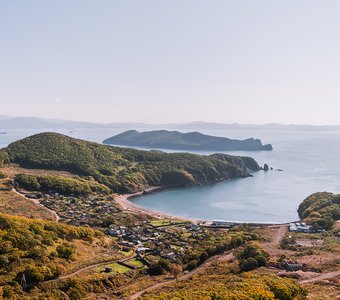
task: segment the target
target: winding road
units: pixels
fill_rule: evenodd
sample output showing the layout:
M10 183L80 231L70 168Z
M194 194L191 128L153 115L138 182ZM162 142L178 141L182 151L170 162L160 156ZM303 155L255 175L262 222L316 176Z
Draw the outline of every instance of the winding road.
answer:
M224 261L234 259L233 250L225 252L224 254L214 256L205 261L205 262L193 270L188 273L181 276L177 279L173 279L158 283L155 284L130 296L122 299L125 300L133 300L137 299L142 296L146 293L169 285L175 283L176 281L180 281L185 280L190 278L194 275L200 272L204 269L211 265L215 260ZM285 235L287 231L287 225L280 225L273 239L270 243L272 245L279 245L280 242Z
M128 297L122 299L127 300L132 300L137 299L147 292L153 291L154 290L174 283L180 281L188 279L200 272L204 269L211 265L214 261L219 260L221 261L233 259L233 253L232 251L228 251L224 253L223 254L214 256L208 259L202 264L193 270L188 273L181 276L177 279L173 279L158 283L155 284Z
M79 274L85 271L102 266L103 266L114 263L122 263L136 257L136 256L135 252L134 254L127 257L123 258L119 260L111 260L94 264L84 267L72 273L61 276L55 279L53 279L43 282L45 283L50 282L54 282L70 278Z
M132 255L119 260L113 260L99 263L91 265L88 266L80 269L72 273L62 276L61 276L56 279L50 281L56 281L70 278L71 277L75 276L87 270L95 268L109 264L114 263L122 263L136 257L136 255L135 253Z

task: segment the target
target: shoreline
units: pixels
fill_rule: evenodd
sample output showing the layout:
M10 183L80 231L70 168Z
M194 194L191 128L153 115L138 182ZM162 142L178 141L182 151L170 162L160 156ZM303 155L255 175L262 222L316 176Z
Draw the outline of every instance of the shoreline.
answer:
M114 197L114 201L117 203L126 211L137 214L145 214L154 218L159 219L172 219L176 220L189 221L195 224L201 222L205 222L204 220L200 220L192 218L176 216L171 214L160 212L140 206L128 200L129 199L147 194L152 193L166 189L162 187L152 187L142 191L131 194L122 194Z
M164 190L167 188L158 186L156 187L152 187L142 191L131 194L121 194L115 197L114 196L114 201L120 205L124 210L136 214L144 214L152 217L158 219L172 219L177 220L188 221L194 224L199 224L205 226L213 227L212 224L213 220L206 220L194 218L186 217L179 216L167 213L161 212L148 208L143 207L128 200L140 196L145 195ZM273 227L277 226L288 225L295 222L300 222L300 220L294 221L283 223L263 223L245 222L223 221L222 222L234 224L263 225Z

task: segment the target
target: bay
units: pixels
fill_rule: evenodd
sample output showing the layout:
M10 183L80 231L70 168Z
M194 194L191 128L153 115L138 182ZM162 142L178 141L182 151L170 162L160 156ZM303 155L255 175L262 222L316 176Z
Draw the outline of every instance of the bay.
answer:
M216 184L196 187L170 189L153 194L131 199L136 204L154 210L184 217L206 220L220 220L240 222L280 223L293 221L299 219L296 210L303 199L314 192L325 191L340 193L340 130L325 131L311 130L307 131L279 130L207 130L201 129L202 133L233 138L243 139L251 137L260 138L263 143L272 143L275 150L271 151L254 152L250 151L244 152L223 152L234 155L244 155L253 157L262 165L266 162L274 171L265 172L261 171L252 173L253 177L231 180ZM123 131L122 129L103 128L97 129L83 129L61 130L38 129L34 130L20 129L7 130L8 134L0 136L0 147L5 147L11 142L30 135L45 131L55 131L75 137L96 142L100 142L106 138ZM209 152L192 152L199 154L212 154ZM276 170L283 169L282 173Z

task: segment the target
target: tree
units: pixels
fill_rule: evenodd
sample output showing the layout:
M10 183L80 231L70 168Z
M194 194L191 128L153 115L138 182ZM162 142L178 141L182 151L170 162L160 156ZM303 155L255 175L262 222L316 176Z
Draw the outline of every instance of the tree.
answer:
M258 263L256 259L252 258L247 258L249 259L242 260L240 264L240 267L241 271L250 271L256 269L258 267Z
M202 252L200 256L200 263L202 263L206 260L207 260L209 256L207 252Z
M267 265L267 259L269 258L269 254L259 245L255 243L249 243L244 247L237 253L237 257L239 261L239 264L241 271L249 271L254 269L258 267L265 266Z
M257 262L259 267L266 267L267 265L267 258L263 255L259 255L255 257L255 259Z
M64 244L60 245L56 248L57 252L59 258L70 259L72 259L75 252L75 250L73 246L71 244L67 243L62 243Z
M178 276L183 270L183 269L181 265L177 264L173 263L175 264L171 264L170 267L170 272L175 278L176 280Z
M165 272L170 270L170 266L168 261L164 259L160 259L157 263L153 264L149 267L148 272L149 274L154 276L157 275L161 275L165 273Z

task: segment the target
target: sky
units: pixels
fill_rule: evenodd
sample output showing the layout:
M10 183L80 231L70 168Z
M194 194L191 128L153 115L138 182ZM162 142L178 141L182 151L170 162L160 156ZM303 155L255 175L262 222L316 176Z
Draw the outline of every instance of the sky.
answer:
M0 0L0 115L33 116L99 122L125 122L176 123L196 121L259 124L265 123L326 124L339 124L340 98L340 0L287 0L283 1L243 0L238 1L218 0L120 0L60 0L56 1L46 0Z

